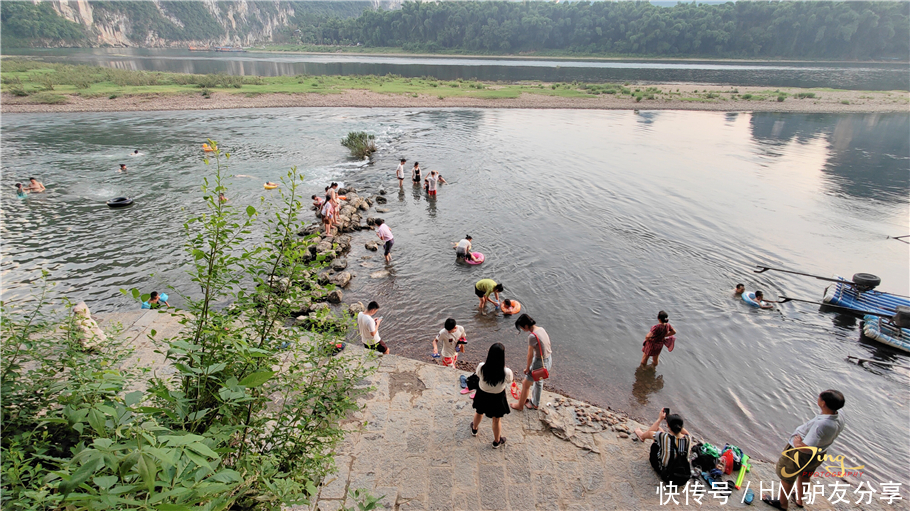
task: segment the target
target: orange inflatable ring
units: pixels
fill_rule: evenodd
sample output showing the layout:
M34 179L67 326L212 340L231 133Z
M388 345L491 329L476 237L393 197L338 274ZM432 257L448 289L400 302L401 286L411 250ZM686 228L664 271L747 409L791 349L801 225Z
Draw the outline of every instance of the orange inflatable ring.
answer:
M214 150L214 148L210 146L206 143L203 143L202 146L203 151L206 152L213 152Z
M509 309L505 309L504 303L501 309L504 315L516 314L521 311L521 304L515 300L511 300L512 307Z

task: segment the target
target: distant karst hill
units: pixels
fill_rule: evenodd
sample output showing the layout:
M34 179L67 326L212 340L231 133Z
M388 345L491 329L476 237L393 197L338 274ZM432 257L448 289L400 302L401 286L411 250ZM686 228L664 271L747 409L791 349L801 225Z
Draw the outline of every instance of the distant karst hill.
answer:
M70 46L155 47L185 47L189 45L248 45L267 42L296 42L294 31L298 25L320 20L335 19L341 20L359 16L364 10L398 5L398 0L252 1L245 0L227 1L130 1L43 0L39 1L3 1L0 5L0 18L2 22L2 45L8 47L66 47Z

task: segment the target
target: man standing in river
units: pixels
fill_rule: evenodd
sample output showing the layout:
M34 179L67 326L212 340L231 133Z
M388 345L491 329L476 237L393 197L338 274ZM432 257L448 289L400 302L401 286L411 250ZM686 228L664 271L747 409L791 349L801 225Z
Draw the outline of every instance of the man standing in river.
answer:
M400 188L403 188L403 181L405 177L405 173L404 166L405 168L406 159L401 157L400 163L396 170L396 176L399 181Z
M475 294L479 299L479 307L482 313L487 302L493 303L497 307L501 307L499 293L504 291L504 287L501 283L497 283L491 279L482 279L475 284ZM490 296L491 294L495 295L495 301Z
M816 401L821 413L797 428L791 436L776 465L776 472L781 481L776 500L769 497L762 498L763 502L777 509L787 510L791 493L798 507L803 507L804 503L803 499L805 490L809 487L810 478L823 461L828 448L844 429L845 421L843 414L839 412L845 404L845 398L841 392L829 389L820 393ZM796 487L793 493L795 481Z

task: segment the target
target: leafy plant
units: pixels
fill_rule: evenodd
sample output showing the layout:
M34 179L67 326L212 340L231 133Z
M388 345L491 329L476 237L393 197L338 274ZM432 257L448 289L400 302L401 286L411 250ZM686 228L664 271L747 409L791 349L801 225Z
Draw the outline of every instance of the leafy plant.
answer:
M350 507L342 508L346 511L371 511L383 507L380 501L386 496L384 495L377 497L372 495L368 490L359 488L348 492L349 499L353 501L356 507Z
M376 151L375 140L375 136L362 131L360 132L349 132L346 138L342 139L341 144L350 150L353 157L362 159L369 156Z
M203 180L202 193L208 210L184 223L191 281L201 289L199 296L185 296L189 315L174 311L184 328L176 337L156 342L175 372L146 379L148 390L135 390L140 371L120 367L126 353L112 344L87 351L70 319L61 325L43 314L44 293L29 314L18 315L4 306L2 313L2 407L4 432L2 444L3 509L45 509L278 509L284 505L304 503L314 494L321 478L333 468L332 450L345 434L338 422L357 407L358 384L369 372L369 359L338 352L336 333L305 334L284 324L299 303L310 300L316 272L325 262L312 259L309 248L315 237L298 237L302 175L292 168L283 180L281 207L237 208L218 200L230 155L209 139L216 168L212 178ZM138 300L148 299L135 290L122 290ZM227 309L213 306L230 301Z

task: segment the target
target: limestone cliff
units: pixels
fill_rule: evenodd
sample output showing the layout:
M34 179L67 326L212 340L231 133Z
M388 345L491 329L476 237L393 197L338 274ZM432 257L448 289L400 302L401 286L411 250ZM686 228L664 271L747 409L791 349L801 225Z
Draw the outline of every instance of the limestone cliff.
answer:
M82 26L86 34L86 43L91 46L110 46L173 47L222 45L231 46L248 46L256 43L277 41L277 34L288 26L288 19L295 15L294 3L283 1L256 1L240 0L228 2L209 0L186 2L172 2L157 0L137 2L100 2L85 0L48 0L58 15Z

